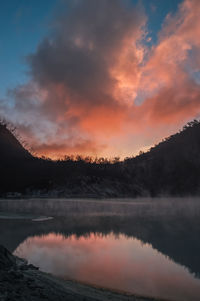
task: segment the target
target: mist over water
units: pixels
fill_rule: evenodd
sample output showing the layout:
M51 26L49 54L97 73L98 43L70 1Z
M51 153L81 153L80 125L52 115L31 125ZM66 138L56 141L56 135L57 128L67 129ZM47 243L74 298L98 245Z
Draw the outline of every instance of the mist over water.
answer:
M43 199L32 199L0 200L0 211L7 211L11 213L30 213L51 215L58 216L79 215L77 214L86 215L119 215L164 216L189 216L200 216L200 198L190 197L192 198L166 198L152 198L120 199L122 198L114 199Z
M0 200L0 225L1 229L0 244L4 245L17 255L25 258L45 271L66 279L74 279L79 281L117 290L149 296L172 300L199 300L200 292L200 244L199 240L200 226L200 198L147 199L126 199L94 200L90 199L58 200Z

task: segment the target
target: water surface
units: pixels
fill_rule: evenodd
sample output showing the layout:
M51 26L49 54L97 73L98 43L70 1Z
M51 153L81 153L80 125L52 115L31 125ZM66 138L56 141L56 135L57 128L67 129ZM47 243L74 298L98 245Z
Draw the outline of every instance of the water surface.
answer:
M100 200L40 200L0 201L0 211L8 214L14 218L0 219L0 225L2 232L0 243L5 245L17 255L25 258L45 271L66 279L72 279L99 286L146 296L158 297L170 300L194 301L199 300L200 292L200 281L198 277L200 273L200 244L199 240L200 228L200 203L198 199L148 200L114 200L110 201ZM34 220L25 216L34 215ZM17 219L17 214L22 217Z

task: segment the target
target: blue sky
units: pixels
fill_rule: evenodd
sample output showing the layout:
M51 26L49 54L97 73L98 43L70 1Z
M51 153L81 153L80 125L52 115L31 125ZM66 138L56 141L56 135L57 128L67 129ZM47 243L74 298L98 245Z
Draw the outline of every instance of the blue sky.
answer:
M33 52L39 42L48 31L48 27L55 5L55 0L42 0L44 1L37 0L31 1L33 0L10 0L8 1L1 2L0 17L0 37L1 35L0 44L0 77L1 75L0 84L0 97L4 96L7 89L11 88L20 83L23 83L27 78L27 68L25 62L25 58L29 53Z
M152 37L153 41L156 41L157 34L161 28L164 19L168 13L175 13L179 4L183 1L179 0L143 0L142 2L145 8L146 13L148 16L148 27L150 32L152 33Z
M48 32L50 22L60 1L52 0L9 0L7 1L1 2L0 17L0 96L1 98L5 97L7 89L12 88L27 81L28 73L28 69L25 61L25 57L36 49L39 42ZM145 8L146 13L148 16L148 28L152 38L152 42L156 42L157 33L160 29L164 18L170 12L175 12L179 3L182 2L179 0L143 0L142 2Z

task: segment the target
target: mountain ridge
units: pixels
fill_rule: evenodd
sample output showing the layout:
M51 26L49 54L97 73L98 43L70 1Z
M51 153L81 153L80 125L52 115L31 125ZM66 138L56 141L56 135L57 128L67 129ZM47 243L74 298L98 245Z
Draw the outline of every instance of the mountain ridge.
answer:
M65 160L53 161L32 156L20 143L5 125L0 124L0 156L1 174L0 195L5 194L11 191L15 192L19 192L23 194L70 197L74 196L85 197L91 196L96 197L124 197L173 195L177 196L188 195L200 195L200 121L194 120L186 125L183 130L165 139L145 153L143 153L135 157L127 158L123 161L118 161L110 162L106 159L100 163L97 161L86 161L80 157L77 157L76 162L69 157Z

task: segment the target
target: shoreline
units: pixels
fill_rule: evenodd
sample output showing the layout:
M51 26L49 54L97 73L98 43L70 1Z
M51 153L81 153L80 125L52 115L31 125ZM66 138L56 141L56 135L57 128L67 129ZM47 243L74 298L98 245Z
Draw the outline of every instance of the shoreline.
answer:
M36 267L24 260L13 255L6 249L2 246L0 246L0 301L11 301L15 300L24 301L28 300L33 301L67 301L65 300L74 301L168 301L154 298L143 297L123 292L119 292L105 288L98 287L72 280L64 280L55 276L41 271Z

